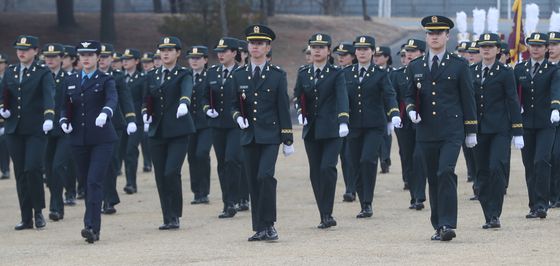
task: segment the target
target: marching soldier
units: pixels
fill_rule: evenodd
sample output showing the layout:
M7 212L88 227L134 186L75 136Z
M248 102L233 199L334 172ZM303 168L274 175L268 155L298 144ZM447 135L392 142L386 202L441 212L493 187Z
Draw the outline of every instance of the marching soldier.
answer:
M53 129L54 109L54 95L55 87L53 78L48 68L36 63L35 58L38 53L38 38L33 36L27 36L21 35L14 43L14 47L17 51L17 56L20 64L10 66L4 75L2 82L0 100L0 114L5 120L5 131L9 152L13 162L21 216L21 222L15 226L15 230L32 229L34 219L36 228L44 228L46 223L41 211L45 206L45 199L42 176L43 158L47 139L46 134Z
M354 168L351 164L350 152L347 143L347 138L342 138L342 142L340 154L341 167L343 172L343 176L346 190L343 196L343 202L353 202L356 197L356 179L357 177L354 173ZM354 45L350 42L341 42L333 51L333 53L337 54L337 61L339 66L343 69L347 67L357 63Z
M5 130L4 126L5 120L0 116L0 168L1 174L0 179L9 179L10 175L10 161L9 154L5 138L4 132ZM0 83L1 85L6 70L8 65L7 60L5 55L0 54Z
M126 141L127 137L122 134L126 130L127 135L133 134L137 129L135 121L136 121L135 115L133 107L131 94L126 85L125 76L122 71L122 55L119 55L119 60L121 60L121 68L117 69L112 68L114 50L112 44L102 44L99 59L99 70L113 77L118 95L118 103L111 121L116 131L118 138L115 144L112 155L112 162L107 173L107 177L104 181L104 191L103 214L112 214L116 213L115 205L119 204L120 202L116 186L116 180L121 168L121 154L125 154L120 150L122 149L121 142Z
M524 145L520 109L513 70L497 60L497 56L500 52L500 37L493 33L485 33L477 43L483 61L470 67L474 77L474 83L478 122L478 144L474 149L474 155L476 166L476 180L479 185L479 191L478 198L482 207L486 223L481 227L484 229L497 228L501 227L500 219L505 191L505 171L508 154L512 134L514 146L518 149L522 149Z
M361 210L356 218L367 218L373 215L372 204L376 182L377 164L384 138L387 134L387 117L391 117L391 126L400 127L401 121L397 105L395 92L390 81L389 72L380 66L372 64L371 59L376 52L375 39L370 36L358 36L354 42L355 52L358 63L344 69L346 84L348 93L350 112L350 132L347 138L350 157L357 177L356 187L361 205Z
M145 99L145 107L142 112L144 124L149 124L150 149L153 156L154 172L163 215L163 223L158 229L163 230L178 229L180 225L180 219L182 215L183 203L181 179L181 171L188 149L188 137L195 132L195 127L188 108L191 103L191 97L193 85L192 74L189 70L178 65L177 61L180 56L182 47L181 41L176 37L162 37L157 47L161 50L162 67L155 70L148 78L148 90Z
M462 41L464 42L460 42L458 46L456 48L456 52L459 56L464 58L468 60L468 56L469 56L467 52L468 48L471 46L471 42L467 41Z
M122 71L122 54L118 52L114 51L110 57L112 57L112 62L111 60L110 66L111 68L118 71ZM112 48L112 47L113 46L109 47Z
M139 50L135 49L126 49L122 55L123 68L125 72L125 82L128 90L132 97L132 102L135 115L136 128L143 128L144 126L141 117L141 111L143 102L143 98L147 90L147 80L146 76L143 72L142 66L140 63L140 58L141 54ZM137 173L139 154L139 146L144 134L144 130L137 130L137 131L129 135L127 139L126 147L125 166L126 184L123 190L128 194L133 194L137 192Z
M63 103L60 107L61 117L59 122L64 133L70 134L70 141L79 175L86 183L86 197L85 201L86 207L84 218L84 227L81 231L81 236L90 244L99 240L101 224L101 205L103 198L103 181L106 176L111 160L111 154L118 138L113 125L110 121L117 107L118 97L113 77L97 69L101 45L98 41L83 41L77 47L77 51L80 57L80 61L83 66L81 73L73 74L65 79L62 86L64 98Z
M391 151L392 139L391 132L395 129L393 124L390 120L386 125L386 134L383 135L383 140L380 147L379 159L381 168L381 173L388 173L391 165L390 153ZM376 65L388 73L389 73L389 78L392 83L395 83L395 75L391 73L394 69L390 66L392 65L391 48L384 46L376 47L373 56L373 61L375 65Z
M147 72L155 68L154 59L154 54L150 52L147 52L142 55L141 62L145 72Z
M408 87L408 82L407 78L406 67L410 61L422 56L427 44L423 41L415 39L410 39L404 44L403 48L407 64L403 67L392 72L396 76L396 80L393 84L396 92L399 105L399 111L402 122L402 127L394 129L398 140L399 150L403 179L408 187L411 197L409 209L416 210L422 210L424 206L425 197L426 178L422 167L421 158L414 158L414 153L416 146L415 135L416 137L416 127L406 114L405 94Z
M238 40L239 46L239 59L238 64L243 65L241 66L247 65L249 60L248 59L249 55L248 46L248 42L244 40Z
M332 215L337 176L337 163L342 141L341 139L348 135L349 106L344 74L343 70L329 63L331 40L329 35L318 33L312 35L307 43L311 48L311 56L314 63L300 69L298 75L294 92L294 96L298 105L298 121L303 127L303 136L310 169L310 178L321 220L318 229L324 229L338 225Z
M408 65L409 61L406 56L406 50L404 48L405 44L402 44L401 47L401 49L395 54L399 56L401 65L404 67L404 66Z
M152 162L149 143L148 130L148 126L144 125L145 128L141 143L143 162L143 172L146 173L151 172L152 168ZM143 71L146 76L152 75L154 71L162 66L162 62L159 48L155 50L157 51L154 54L154 67L150 69L143 68Z
M76 49L74 46L70 45L64 45L64 54L62 62L62 70L66 72L68 73L66 74L71 74L75 73L75 68L78 63L78 58L77 54Z
M557 128L555 138L552 154L552 171L550 189L550 208L556 208L560 207L560 129ZM548 55L548 61L558 67L558 63L560 62L560 32L549 32Z
M283 152L286 157L294 152L293 143L293 136L289 108L289 100L287 92L287 82L286 73L278 67L271 64L266 60L266 55L271 49L271 43L275 38L275 33L266 26L258 25L248 26L245 32L246 37L249 42L250 62L247 66L235 70L233 74L232 87L234 91L234 102L232 106L233 117L242 130L241 137L241 143L244 155L244 162L250 190L252 218L252 229L256 232L248 241L277 240L278 235L274 226L276 219L276 195L277 181L274 176L279 144L283 143Z
M54 127L48 136L45 157L45 171L48 187L50 191L50 208L49 219L54 221L63 220L64 214L63 189L65 182L69 179L68 175L75 173L70 173L69 169L72 162L70 152L70 140L68 136L62 132L61 127ZM60 44L53 43L44 45L43 52L45 62L51 72L55 82L55 93L54 91L56 111L64 105L64 98L62 85L65 78L70 75L61 69L64 52L64 47ZM60 112L55 112L55 121L60 120Z
M503 64L509 65L511 62L510 55L510 51L509 46L507 42L500 42L500 52L499 61Z
M462 144L462 149L466 164L467 170L467 180L468 182L472 181L473 183L472 187L473 191L473 195L469 200L478 200L478 183L476 179L476 167L474 155L474 149L466 147L465 143ZM472 41L474 42L469 42L469 45L465 52L467 57L466 57L468 61L471 66L480 62L481 58L478 45L476 41Z
M206 80L208 89L208 93L204 95L207 99L204 110L209 118L208 122L212 130L213 137L212 140L218 163L218 175L222 192L223 207L223 211L219 214L218 218L231 218L235 216L237 211L234 204L238 201L238 192L239 184L242 173L241 157L240 130L228 112L231 108L231 104L234 96L231 86L231 73L238 68L235 59L239 45L236 38L223 37L213 51L217 52L220 63L209 68L207 72L207 76Z
M162 66L162 62L160 52L159 48L158 50L157 48L156 52L155 52L153 57L154 61L154 68L160 68Z
M196 128L196 132L190 136L189 141L188 157L190 178L191 182L191 190L194 194L194 199L190 204L205 204L209 203L208 197L210 190L210 177L211 169L210 150L212 146L212 130L208 125L208 117L204 111L205 95L209 92L206 85L208 56L208 48L205 46L193 46L187 53L188 62L193 72L193 83L192 104L191 111L194 122Z
M442 16L429 16L422 19L421 23L426 31L426 39L429 50L426 56L411 61L407 68L409 88L406 95L407 111L412 122L417 124L416 139L416 152L423 158L429 183L429 188L431 212L431 223L436 232L430 239L434 240L449 241L456 236L455 229L457 225L457 177L454 171L463 139L470 149L477 144L476 137L477 121L473 86L467 62L456 55L446 51L446 45L449 35L449 30L455 25L449 18Z
M525 218L546 218L549 205L549 191L551 171L551 155L557 123L560 119L559 111L560 105L560 72L557 66L549 62L545 57L548 41L548 36L544 33L534 32L525 40L529 47L530 60L517 64L514 69L515 77L519 87L518 92L521 101L523 124L523 134L525 146L522 150L522 157L524 166L529 198L529 206L530 210Z

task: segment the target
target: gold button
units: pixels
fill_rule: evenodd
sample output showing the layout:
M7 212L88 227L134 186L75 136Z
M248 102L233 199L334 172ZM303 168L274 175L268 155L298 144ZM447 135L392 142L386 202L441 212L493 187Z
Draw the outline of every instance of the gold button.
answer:
M361 102L358 102L358 105L361 105Z
M257 101L254 101L255 106L257 103Z
M483 107L485 105L482 104L479 106Z
M432 92L432 95L436 95L436 92Z
M434 105L435 107L436 103L435 101L431 103L433 104L431 105Z
M483 98L483 95L481 95L480 98Z
M432 82L432 85L436 85L436 82Z
M435 116L436 114L435 110L432 114Z
M531 89L531 92L534 92L534 89Z
M361 94L358 94L358 97L361 97Z
M361 113L362 111L363 110L359 109L358 112Z
M257 110L255 109L252 111L255 113L257 113Z
M17 106L17 109L21 109L21 106Z
M258 96L258 92L257 94L255 91L254 96Z
M253 118L253 121L256 121L257 119L258 118Z
M533 80L532 82L531 80L531 84L534 84Z
M533 106L535 105L531 105L531 108L535 107Z
M21 100L21 97L18 97L18 100Z
M163 100L163 97L160 97L161 100Z

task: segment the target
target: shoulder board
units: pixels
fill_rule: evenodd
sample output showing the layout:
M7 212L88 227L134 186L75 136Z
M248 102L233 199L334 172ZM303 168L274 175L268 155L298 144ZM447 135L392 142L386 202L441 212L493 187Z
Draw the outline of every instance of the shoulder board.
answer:
M217 68L220 66L218 65L213 65L208 69L212 69Z
M276 65L274 65L270 64L270 69L273 70L280 72L285 72L282 68Z
M9 68L13 68L13 69L17 68L17 64L12 64L7 67Z
M247 67L245 66L241 67L239 67L233 70L232 73L235 73L247 70Z
M450 57L451 58L460 59L464 59L464 58L454 53L448 53Z
M351 64L347 66L346 66L342 69L345 69L343 70L350 69L355 65Z
M311 65L301 65L298 70L299 72L303 71L307 71Z
M110 76L106 73L101 71L98 71L97 74L98 75L101 77Z
M413 62L420 61L424 60L425 56L420 56L410 61L409 64Z
M330 64L331 68L336 69L342 69L337 65L331 64L331 66Z

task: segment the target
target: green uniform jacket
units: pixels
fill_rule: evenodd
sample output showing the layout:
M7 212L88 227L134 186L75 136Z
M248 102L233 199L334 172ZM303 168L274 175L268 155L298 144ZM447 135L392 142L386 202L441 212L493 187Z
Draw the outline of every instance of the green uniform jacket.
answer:
M114 70L110 68L107 74L112 75L115 81L118 98L118 104L113 116L112 121L114 126L116 130L120 130L126 128L127 124L131 122L136 122L136 116L134 110L132 101L132 97L130 91L126 85L125 76L123 72L119 70Z

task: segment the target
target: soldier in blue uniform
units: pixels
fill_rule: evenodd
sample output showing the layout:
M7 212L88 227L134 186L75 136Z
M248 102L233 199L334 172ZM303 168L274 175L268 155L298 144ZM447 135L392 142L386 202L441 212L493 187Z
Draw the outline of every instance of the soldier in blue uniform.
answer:
M212 139L217 161L217 170L222 193L223 211L219 214L219 218L231 218L235 216L237 211L235 205L239 198L238 194L240 178L242 174L241 151L240 137L241 131L236 124L229 112L234 95L231 86L231 75L238 67L235 60L239 44L236 38L223 37L219 42L214 51L218 53L218 57L220 64L210 67L207 72L206 84L208 91L204 96L207 100L204 105L204 110L209 118L208 122L212 130L213 137Z
M468 199L470 200L478 200L478 196L479 186L478 182L476 178L476 162L475 158L474 149L466 147L465 143L463 143L462 148L463 154L465 159L467 170L467 181L473 181L472 188L473 192L473 196ZM469 47L465 50L467 60L471 66L477 64L481 61L481 56L479 51L478 42L474 41L469 43Z
M287 157L294 152L291 122L289 111L289 98L287 92L287 82L286 73L266 60L266 54L271 50L271 43L275 38L275 33L268 27L261 25L251 25L244 32L249 43L250 61L245 67L238 68L233 74L232 87L234 91L234 102L232 106L232 114L238 125L242 129L241 140L244 155L243 159L247 175L251 200L252 228L256 233L247 240L251 241L278 240L278 235L274 226L276 219L276 195L277 181L274 177L276 162L280 143L283 143L283 152Z
M310 178L321 220L317 228L324 229L337 225L336 221L332 216L337 176L337 163L342 141L349 133L348 125L349 115L348 94L346 88L346 83L343 70L329 63L331 40L331 36L321 33L316 33L311 36L308 42L311 48L311 56L313 60L313 64L305 66L299 70L294 92L295 101L298 105L298 121L303 127L303 136L310 169Z
M162 37L157 47L161 50L162 67L155 70L148 78L148 89L145 99L145 109L143 109L143 120L145 124L150 124L148 133L153 160L155 177L163 215L163 224L158 228L161 230L178 229L180 225L180 219L182 215L183 203L181 179L181 169L187 153L189 136L195 132L195 127L188 109L191 102L193 83L191 71L178 65L177 61L181 54L182 45L180 40L176 37Z
M141 116L141 112L144 96L147 90L147 78L143 71L140 59L141 54L139 50L135 49L125 49L122 55L123 68L125 72L125 82L128 90L132 97L132 102L136 120L135 122L137 128L143 128L144 126ZM144 130L137 130L137 131L129 135L127 139L126 145L125 166L126 184L123 190L128 194L132 194L136 193L138 189L137 184L137 172L139 156L139 146L144 134Z
M358 63L344 69L345 78L349 101L350 115L350 132L347 138L350 157L354 168L354 173L357 177L356 186L361 206L361 210L356 218L367 218L373 215L372 203L375 189L377 170L377 164L384 138L387 134L387 116L392 120L390 126L401 127L401 121L395 92L391 84L389 73L385 68L372 64L371 59L376 51L374 37L361 35L357 37L353 44L356 50L356 56Z
M356 197L356 179L357 177L354 173L354 169L351 163L350 152L347 145L347 136L342 141L341 149L340 153L341 169L342 169L345 186L345 192L343 195L343 202L353 202ZM358 62L356 58L354 46L352 42L341 42L338 46L334 48L333 53L337 54L337 58L338 66L343 69L354 64Z
M426 31L426 41L430 51L424 56L414 60L407 66L408 90L406 95L407 111L412 122L417 124L416 139L416 152L424 159L424 166L428 177L431 212L431 224L436 231L431 240L451 241L456 235L455 229L457 225L457 177L455 173L455 167L463 139L469 149L477 144L476 137L477 123L473 84L467 62L458 56L446 51L446 44L449 37L449 30L455 25L449 18L442 16L429 16L422 19L422 25Z
M5 120L0 116L0 170L1 172L0 179L9 179L10 175L10 161L9 154L5 138L4 130L4 126ZM6 56L4 54L0 54L0 83L1 85L3 80L6 69L7 69L8 63Z
M481 227L485 229L501 227L500 219L505 191L505 167L508 160L508 151L512 134L514 146L518 149L522 149L524 145L520 108L513 71L510 67L499 62L496 58L500 52L500 37L493 33L486 33L481 35L477 43L480 49L482 62L470 66L474 79L474 83L478 122L478 144L474 149L474 156L476 167L476 175L475 179L479 186L478 198L482 207L486 223Z
M556 208L560 207L560 130L557 126L554 144L552 154L552 170L550 186L550 200L549 208ZM556 65L558 68L558 63L560 60L560 32L549 32L548 35L549 40L548 45L548 59L549 63Z
M120 202L116 186L116 181L120 171L122 163L123 154L126 154L123 150L127 147L121 143L127 143L127 136L135 133L137 129L136 122L136 116L133 108L132 99L129 88L126 85L125 75L122 71L122 61L119 70L112 67L114 49L112 44L102 43L99 61L99 70L109 75L113 76L118 96L118 103L111 121L117 133L118 139L113 150L112 158L112 162L110 166L104 183L105 187L104 190L103 213L108 215L116 213L115 205L119 204ZM118 59L122 60L122 53Z
M394 126L391 121L387 121L386 126L386 134L383 135L383 140L380 146L379 157L381 172L382 174L389 173L391 162L390 155L391 151L392 139L392 133L394 130ZM388 73L389 78L391 83L395 83L395 75L391 74L394 69L391 67L392 61L391 51L390 47L384 46L379 46L374 48L373 63Z
M70 152L70 140L68 136L62 132L61 127L55 127L48 135L45 157L45 173L47 180L48 187L50 191L49 219L55 221L62 220L64 216L63 187L71 171L69 171L72 163ZM45 63L51 72L55 83L55 102L56 110L60 110L60 108L64 103L64 98L62 85L64 80L69 74L62 70L62 60L64 53L64 49L61 44L51 43L44 46L42 53L45 59ZM60 120L60 112L55 112L55 121Z
M544 33L534 32L525 40L529 47L530 60L517 64L514 69L522 109L524 146L522 150L522 157L524 166L529 198L529 212L525 218L546 218L549 205L549 196L551 169L551 155L557 123L560 121L559 111L560 107L560 72L557 66L548 62L545 56L549 37Z
M102 45L96 41L83 41L76 47L83 67L81 73L70 75L64 81L62 86L63 90L64 100L59 110L61 113L59 122L63 131L70 135L70 141L79 176L84 180L86 185L85 194L86 211L84 217L84 227L81 232L82 236L89 244L99 240L101 225L101 205L103 198L103 185L111 159L108 155L112 153L117 137L114 127L111 121L118 102L118 98L113 77L97 69L97 64Z
M43 65L39 65L35 60L38 50L38 37L21 35L14 43L14 47L17 51L17 56L20 64L10 66L6 72L2 81L0 100L0 114L5 120L5 131L9 152L13 162L21 216L21 222L15 226L15 230L29 229L33 228L33 217L35 220L35 228L43 228L46 224L42 213L45 203L42 175L43 158L47 139L46 134L53 129L54 109L54 80L48 68Z
M212 146L212 130L208 124L208 118L204 110L205 100L208 89L206 85L208 56L208 48L205 46L194 46L187 52L187 56L190 67L193 72L193 87L191 111L196 129L196 133L190 136L189 143L188 157L190 178L191 182L191 190L194 194L194 198L191 204L204 204L209 203L208 197L210 190L210 175L211 169L210 150Z

